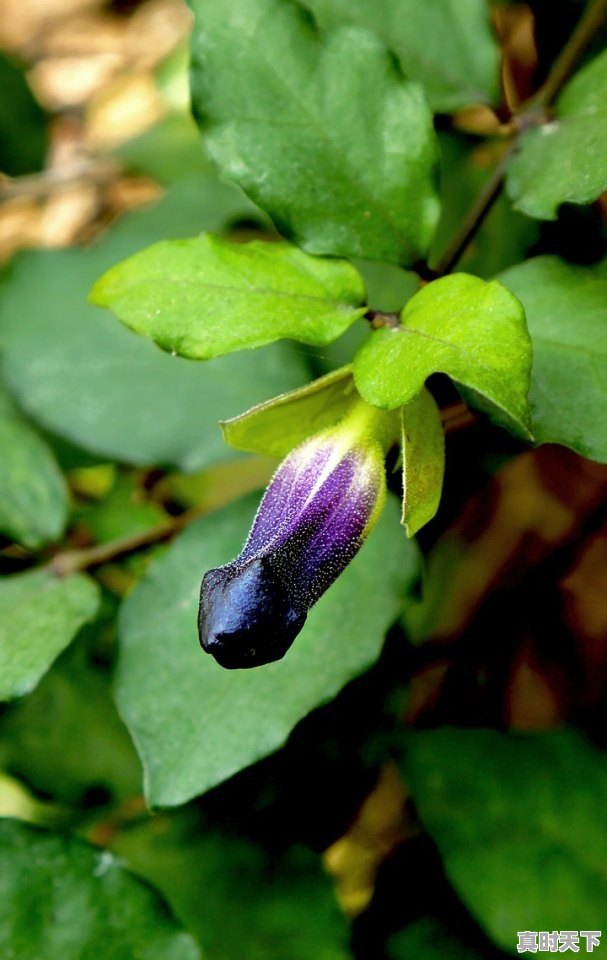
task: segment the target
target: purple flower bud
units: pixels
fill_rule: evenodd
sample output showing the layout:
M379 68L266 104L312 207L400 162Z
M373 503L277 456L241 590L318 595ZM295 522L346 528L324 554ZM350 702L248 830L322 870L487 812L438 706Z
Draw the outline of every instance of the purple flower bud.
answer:
M226 668L253 667L282 658L305 623L308 610L330 586L356 554L380 513L385 499L384 445L387 440L386 426L392 416L358 401L344 421L319 433L295 448L279 466L262 500L248 538L240 555L234 561L206 573L202 583L199 613L199 633L201 646Z

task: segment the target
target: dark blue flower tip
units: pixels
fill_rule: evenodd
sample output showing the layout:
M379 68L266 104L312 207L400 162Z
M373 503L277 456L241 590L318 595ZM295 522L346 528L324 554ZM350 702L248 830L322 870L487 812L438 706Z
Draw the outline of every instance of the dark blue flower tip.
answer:
M207 572L202 583L199 616L200 644L225 668L253 667L282 658L305 623L307 612L355 556L382 510L385 497L384 449L394 435L395 414L371 408L360 399L341 422L316 434L295 448L279 466L264 496L243 549L233 562Z
M212 654L220 665L229 669L248 668L262 665L282 658L290 647L305 622L307 611L298 610L272 570L272 565L263 558L258 558L242 564L237 561L209 571L204 576L201 589L198 621L200 642L206 652Z

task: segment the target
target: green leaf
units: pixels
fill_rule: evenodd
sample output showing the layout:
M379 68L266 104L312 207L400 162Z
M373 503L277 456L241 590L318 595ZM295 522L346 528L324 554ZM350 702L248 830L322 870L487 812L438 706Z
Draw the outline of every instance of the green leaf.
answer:
M419 814L443 856L446 872L466 905L500 947L515 952L517 930L593 930L602 929L607 899L607 832L604 813L607 800L607 758L592 748L578 735L570 731L525 737L486 730L445 728L409 735L406 742L405 771Z
M403 407L401 412L402 432L401 444L403 464L403 504L402 521L409 537L414 536L417 531L433 518L439 506L443 482L445 453L444 448L444 435L440 412L431 394L424 388L421 393Z
M490 28L486 0L376 0L371 4L368 0L304 0L304 4L316 15L322 27L351 23L375 31L397 55L406 77L422 82L433 109L445 113L474 104L499 101L499 50Z
M172 112L155 125L133 139L119 144L113 151L130 171L148 176L162 183L169 184L187 178L197 173L207 181L213 174L212 164L205 155L197 127L191 115L179 112ZM255 214L255 208L251 203L251 213Z
M367 304L370 309L386 312L398 312L408 300L419 288L419 276L412 271L406 271L393 264L355 258L353 262L363 279L367 292ZM351 363L352 358L367 337L369 328L367 324L356 323L338 340L313 354L318 372L331 372L338 368Z
M313 434L338 422L346 413L357 395L355 390L350 366L346 366L330 373L300 388L267 401L236 417L221 424L225 441L235 449L282 458L292 449Z
M386 960L411 960L416 957L422 960L493 960L493 952L490 958L480 952L468 942L463 941L442 921L433 917L420 917L409 924L403 929L389 939Z
M172 919L158 895L124 870L112 854L67 837L44 832L15 821L0 821L0 856L4 865L0 877L0 954L6 958L45 960L82 960L84 956L104 960L200 960L200 953L193 939Z
M531 362L531 347L522 306L502 284L496 281L487 282L465 274L455 274L430 283L415 295L404 308L399 328L383 328L372 333L355 358L354 371L356 386L366 401L382 408L392 409L407 403L417 395L430 375L437 372L448 373L458 385L463 386L474 405L487 412L497 422L524 438L529 438L529 418L527 400Z
M74 643L61 655L31 694L6 708L0 717L0 766L59 804L90 806L89 796L93 793L113 804L140 796L142 789L141 767L131 740L117 713L110 689L110 673L106 649L108 629L114 631L114 624L100 620L91 628L84 628Z
M289 244L259 241L239 245L208 234L196 238L161 242L136 254L114 267L94 284L90 297L95 304L112 309L125 324L136 332L149 337L165 350L184 357L203 360L289 338L313 345L326 345L339 337L366 310L364 285L355 268L348 262L311 257Z
M0 579L0 700L8 700L22 696L34 688L59 654L72 640L82 625L94 618L98 608L99 598L96 584L86 576L78 574L60 579L45 569L39 569Z
M190 472L225 458L226 451L217 422L269 397L303 383L309 377L302 355L280 344L259 350L254 365L247 355L237 355L203 365L164 355L153 345L125 330L112 316L85 302L92 282L109 267L155 239L188 234L205 227L216 230L243 205L237 192L213 179L203 184L199 181L177 184L155 208L128 216L101 241L88 249L29 253L15 262L0 291L1 304L0 337L5 377L27 413L44 426L97 455L137 464L174 464Z
M75 517L76 521L84 524L87 531L96 544L107 543L145 531L167 521L167 513L154 501L145 497L145 492L132 474L119 474L111 489L100 501L86 503L76 511Z
M587 204L597 199L607 188L607 50L580 71L566 87L556 105L556 118L551 122L527 132L508 166L507 188L516 208L531 216L541 219L556 219L559 205L565 202Z
M45 542L55 540L61 536L67 519L68 499L66 484L51 450L38 434L19 414L0 384L0 501L0 530L30 549L38 548Z
M573 266L555 257L537 257L507 271L499 279L521 299L525 309L533 344L533 366L531 379L530 402L533 430L537 441L561 443L594 460L607 462L607 433L599 413L607 408L607 260L592 267Z
M117 675L117 697L120 710L135 741L144 766L147 798L153 806L177 805L206 790L280 747L295 724L313 708L330 699L351 679L372 664L380 652L385 633L400 612L417 571L416 547L404 538L395 516L395 505L391 500L376 529L350 566L311 611L301 635L284 660L250 671L226 671L200 650L196 630L196 613L201 578L206 570L231 560L240 550L259 500L248 498L194 523L150 569L148 574L125 602L120 620L121 650Z
M320 36L299 7L283 0L248 0L227 5L221 0L191 0L196 17L192 45L192 99L209 151L226 177L235 181L271 216L280 231L310 253L363 257L405 264L423 257L429 247L440 211L433 181L437 150L431 115L420 86L403 78L383 45L372 33L348 27Z
M338 908L330 879L323 873L320 857L302 847L293 848L279 855L240 836L218 830L215 824L201 823L200 812L190 807L177 812L159 814L145 823L118 834L113 848L128 861L129 866L156 886L167 899L176 914L197 937L212 960L242 960L244 943L247 960L337 960L347 960L347 921Z
M24 175L40 170L44 164L46 145L45 114L33 96L23 71L12 61L0 55L0 171L10 176Z

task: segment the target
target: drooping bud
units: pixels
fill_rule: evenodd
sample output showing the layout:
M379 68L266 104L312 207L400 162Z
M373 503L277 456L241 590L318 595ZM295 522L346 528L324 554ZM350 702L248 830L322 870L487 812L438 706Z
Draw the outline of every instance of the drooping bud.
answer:
M308 611L354 557L379 516L385 500L384 451L394 437L394 415L372 408L359 398L343 421L310 437L293 450L279 466L264 495L243 550L234 561L206 573L202 583L199 613L200 644L226 668L254 667L282 658L303 626Z

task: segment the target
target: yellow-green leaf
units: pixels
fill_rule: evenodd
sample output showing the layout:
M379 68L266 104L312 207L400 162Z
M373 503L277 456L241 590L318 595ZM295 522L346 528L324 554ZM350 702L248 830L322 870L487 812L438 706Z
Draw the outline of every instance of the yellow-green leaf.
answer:
M466 398L475 406L485 411L497 422L523 438L530 438L528 395L532 355L523 307L516 297L498 281L487 282L465 274L455 274L429 283L405 305L398 328L382 328L372 333L355 358L354 371L356 385L364 400L379 407L392 409L407 403L418 394L429 376L434 373L445 373L466 390Z
M425 389L401 409L403 477L403 499L402 522L410 538L434 517L440 502L444 472L444 433L439 410L431 394Z
M365 291L363 282L355 268L345 261L311 257L290 244L258 241L238 245L209 234L194 238L160 242L137 253L115 266L96 282L91 292L91 300L99 306L109 307L128 327L150 338L168 352L192 359L204 360L242 349L257 347L285 337L315 345L326 345L338 337L364 312Z

